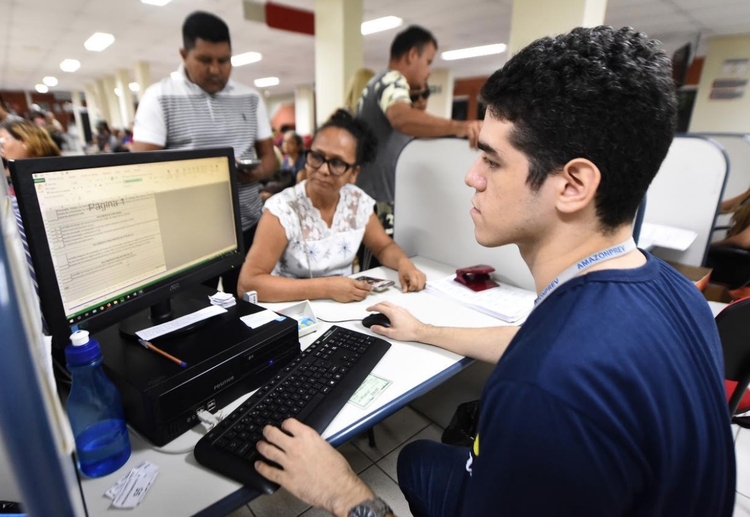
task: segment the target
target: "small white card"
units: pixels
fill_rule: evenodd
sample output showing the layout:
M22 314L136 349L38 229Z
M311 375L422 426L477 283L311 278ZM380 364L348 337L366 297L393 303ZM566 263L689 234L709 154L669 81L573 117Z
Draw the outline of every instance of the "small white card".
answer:
M386 380L371 374L370 374L364 381L348 401L362 409L367 409L387 387L391 385L392 381Z
M240 320L249 327L255 329L260 327L272 321L277 320L282 321L285 317L267 309L262 311L241 317Z
M144 461L120 479L109 489L105 492L105 496L113 500L112 505L117 508L132 508L138 505L144 498L157 476L159 471L159 467L149 461Z
M155 326L135 332L137 336L142 339L148 341L188 326L197 322L228 312L222 306L211 305L195 312Z

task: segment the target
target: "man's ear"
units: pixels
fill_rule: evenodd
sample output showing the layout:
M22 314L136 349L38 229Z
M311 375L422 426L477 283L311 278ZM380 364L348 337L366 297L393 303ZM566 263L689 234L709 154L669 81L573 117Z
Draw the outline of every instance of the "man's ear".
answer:
M570 161L563 167L562 171L551 178L556 182L557 190L557 199L556 208L562 212L570 214L584 210L589 206L594 207L594 201L601 179L601 173L598 167L588 159L577 158Z
M179 51L180 55L184 61L187 57L187 51L183 48L182 47Z
M407 52L406 57L406 62L407 64L411 64L417 61L421 53L419 48L418 46L414 46Z

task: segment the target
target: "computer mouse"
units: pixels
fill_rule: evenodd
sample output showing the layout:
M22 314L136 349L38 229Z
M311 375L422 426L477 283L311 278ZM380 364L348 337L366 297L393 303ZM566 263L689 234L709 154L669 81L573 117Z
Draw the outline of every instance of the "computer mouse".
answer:
M385 314L375 312L365 317L362 321L362 325L369 328L373 325L380 325L387 328L391 327L391 323L389 319Z

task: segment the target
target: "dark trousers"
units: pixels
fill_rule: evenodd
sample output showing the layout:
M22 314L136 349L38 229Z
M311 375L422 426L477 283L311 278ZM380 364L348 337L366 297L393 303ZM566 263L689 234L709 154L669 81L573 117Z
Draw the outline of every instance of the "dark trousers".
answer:
M221 278L224 292L230 293L237 297L237 285L242 265L240 265L224 273L219 277L215 277L206 281L202 284L215 289L217 287L219 278ZM246 256L253 242L255 233L257 228L257 223L243 232L242 239L243 255Z
M469 452L468 448L453 446L427 440L419 440L406 445L399 454L397 472L399 485L410 507L413 517L455 517L460 515L464 496L470 475L466 469Z

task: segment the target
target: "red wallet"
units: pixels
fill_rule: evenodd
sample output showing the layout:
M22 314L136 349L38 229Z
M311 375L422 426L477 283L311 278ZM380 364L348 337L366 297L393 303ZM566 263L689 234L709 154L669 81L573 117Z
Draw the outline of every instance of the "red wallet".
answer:
M492 288L499 285L490 278L489 274L495 270L492 266L482 264L464 268L460 268L456 270L456 274L455 281L477 292Z

